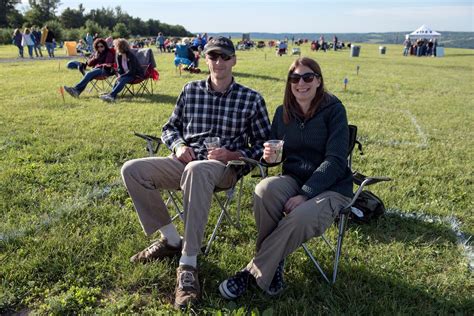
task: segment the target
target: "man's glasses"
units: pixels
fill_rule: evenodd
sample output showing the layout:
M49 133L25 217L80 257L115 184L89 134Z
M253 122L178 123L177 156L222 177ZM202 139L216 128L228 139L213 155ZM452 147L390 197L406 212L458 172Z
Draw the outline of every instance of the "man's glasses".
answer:
M208 58L213 61L217 61L219 57L224 61L229 61L233 56L228 55L224 54L212 53L208 53Z
M288 76L288 80L293 84L298 84L301 78L302 78L305 83L309 83L313 82L314 78L319 78L320 76L319 74L315 73L306 73L302 75L293 73Z

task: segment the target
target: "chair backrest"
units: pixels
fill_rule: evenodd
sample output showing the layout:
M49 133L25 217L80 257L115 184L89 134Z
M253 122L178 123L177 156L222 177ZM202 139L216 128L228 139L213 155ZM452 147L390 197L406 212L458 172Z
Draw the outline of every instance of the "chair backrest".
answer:
M131 50L136 57L140 65L149 65L153 68L156 68L156 63L154 57L153 52L151 48L144 48L140 49L131 49Z
M351 154L355 146L357 137L357 126L353 125L349 125L349 140L348 155L352 155Z
M187 45L183 44L177 44L176 47L176 56L179 57L184 58L188 58L188 49Z
M349 125L349 140L348 155L347 153L348 159L348 167L352 169L352 161L353 151L355 146L357 142L357 126L353 125Z

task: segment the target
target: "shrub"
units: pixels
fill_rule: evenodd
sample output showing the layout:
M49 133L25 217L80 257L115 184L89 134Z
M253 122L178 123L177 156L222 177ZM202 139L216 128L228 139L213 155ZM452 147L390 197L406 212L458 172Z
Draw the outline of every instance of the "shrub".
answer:
M7 28L4 28L0 29L0 44L10 44L12 43L12 39L13 29Z

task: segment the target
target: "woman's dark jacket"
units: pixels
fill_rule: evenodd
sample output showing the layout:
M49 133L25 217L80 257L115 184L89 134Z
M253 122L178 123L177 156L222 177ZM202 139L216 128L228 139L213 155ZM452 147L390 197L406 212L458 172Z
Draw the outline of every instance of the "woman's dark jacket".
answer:
M284 140L284 151L283 174L288 175L295 179L301 186L300 194L312 198L325 191L332 191L337 192L348 197L352 197L352 173L347 164L349 141L349 132L346 111L340 100L336 97L328 94L322 102L313 117L304 120L299 117L293 118L286 126L283 121L283 106L278 107L274 116L272 125L271 138Z
M121 76L128 75L135 77L142 77L144 76L144 72L135 55L130 51L126 54L128 69L128 70L126 74L122 66L122 59L124 55L120 54L117 55L117 59L118 71Z

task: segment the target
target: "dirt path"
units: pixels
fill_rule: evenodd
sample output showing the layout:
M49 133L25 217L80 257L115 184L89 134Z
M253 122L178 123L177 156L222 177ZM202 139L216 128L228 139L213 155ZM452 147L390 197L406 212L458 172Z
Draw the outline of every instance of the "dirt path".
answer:
M60 60L67 60L80 59L84 59L80 56L59 56L52 58L46 57L28 58L30 57L20 58L0 58L0 63L23 62L39 62L43 61Z

